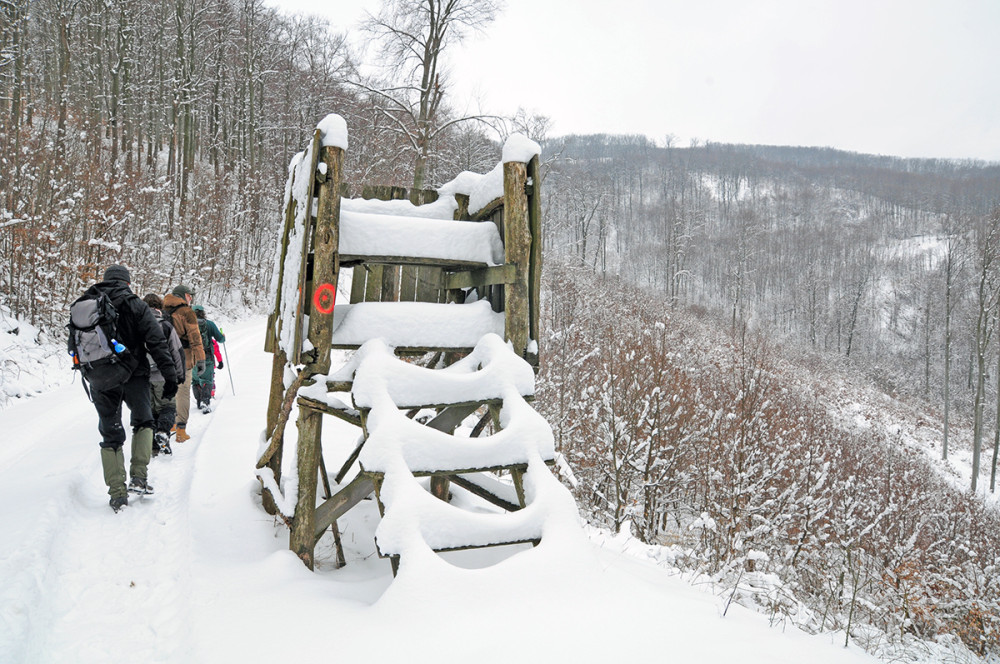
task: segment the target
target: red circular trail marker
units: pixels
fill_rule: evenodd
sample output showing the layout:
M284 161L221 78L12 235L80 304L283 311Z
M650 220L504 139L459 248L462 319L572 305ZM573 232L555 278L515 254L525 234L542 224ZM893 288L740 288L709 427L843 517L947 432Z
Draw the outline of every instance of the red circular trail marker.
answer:
M325 283L316 288L314 293L313 302L315 309L322 314L329 314L333 312L335 304L336 296L334 287L330 283Z

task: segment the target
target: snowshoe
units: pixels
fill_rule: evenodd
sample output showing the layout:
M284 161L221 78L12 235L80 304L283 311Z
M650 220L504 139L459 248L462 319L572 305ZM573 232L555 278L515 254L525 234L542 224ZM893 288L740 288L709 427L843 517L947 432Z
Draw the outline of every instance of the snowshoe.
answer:
M155 492L153 486L149 484L145 478L139 478L133 477L130 481L127 488L129 492L141 495L151 495Z
M109 502L110 506L115 513L118 513L120 510L128 505L128 498L126 494L125 496L115 497L111 497Z

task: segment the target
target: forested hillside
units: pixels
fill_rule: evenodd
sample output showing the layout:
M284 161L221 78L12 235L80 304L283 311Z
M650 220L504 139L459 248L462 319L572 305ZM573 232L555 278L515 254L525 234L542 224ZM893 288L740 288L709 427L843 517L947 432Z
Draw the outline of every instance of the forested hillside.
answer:
M815 149L717 145L678 148L658 146L645 137L625 136L570 137L553 146L547 183L548 248L595 273L620 275L626 282L643 287L671 306L695 307L726 316L733 331L746 327L827 354L865 369L886 391L923 398L938 417L951 419L952 410L968 420L977 412L976 429L984 447L996 442L997 317L1000 291L1000 164L898 159Z
M571 466L578 503L591 521L617 531L625 528L649 544L665 546L652 555L684 572L712 580L726 599L759 608L777 623L788 621L812 631L845 630L869 651L890 659L921 650L918 639L960 639L976 654L996 653L1000 587L994 580L1000 529L997 511L967 491L966 484L938 462L941 427L925 411L889 397L834 360L785 346L743 328L731 332L727 319L671 305L614 277L601 278L580 267L557 264L547 268L543 322L545 355L537 404L556 432L557 444Z

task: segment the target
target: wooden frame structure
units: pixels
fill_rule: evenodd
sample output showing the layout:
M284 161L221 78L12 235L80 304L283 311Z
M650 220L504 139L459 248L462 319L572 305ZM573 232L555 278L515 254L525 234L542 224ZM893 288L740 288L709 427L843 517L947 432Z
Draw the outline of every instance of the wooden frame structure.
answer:
M274 354L266 430L268 444L257 464L266 511L282 517L290 528L289 546L311 570L314 563L314 547L327 528L333 528L340 564L344 564L336 520L373 492L379 497L381 474L360 471L346 484L341 484L358 459L360 444L334 477L338 490L332 488L321 450L322 415L331 415L359 426L367 439L367 411L299 396L297 457L298 491L293 515L281 509L271 488L280 482L285 428L300 388L326 379L331 370L331 349L359 347L356 341L339 344L334 334L337 323L334 302L342 269L354 269L350 304L406 302L463 303L468 299L489 302L493 312L503 315L503 337L511 343L514 353L538 369L539 299L542 258L539 162L537 154L526 163L511 161L503 164L503 195L470 215L468 195L456 194L455 220L496 224L503 243L504 263L499 265L427 257L341 253L341 196L350 189L342 179L344 152L339 146L325 145L319 128L290 178L278 264L275 308L269 320L265 349ZM509 511L525 507L521 478L527 466L523 463L505 466L517 487L513 496L467 474L500 469L491 467L432 470L424 473L432 476L431 493L447 501L449 481ZM479 399L460 403L402 404L413 415L421 408L435 408L437 414L425 426L451 434L465 418L484 406L488 407L472 434L479 435L491 420L498 428L498 399ZM407 199L417 206L435 201L439 192L362 186L362 198ZM396 346L398 355L434 352L438 363L453 361L471 351L471 345L418 344ZM350 380L326 382L327 392L350 391ZM324 489L323 501L317 501L317 473ZM264 476L273 477L274 485L264 481Z

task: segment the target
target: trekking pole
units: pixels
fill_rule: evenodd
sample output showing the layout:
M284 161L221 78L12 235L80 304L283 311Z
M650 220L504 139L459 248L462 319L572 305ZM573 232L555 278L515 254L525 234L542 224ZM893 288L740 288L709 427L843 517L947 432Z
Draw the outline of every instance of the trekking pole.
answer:
M231 370L231 366L230 361L228 357L228 351L225 342L223 342L222 345L224 351L226 367L230 378L231 388L233 394L235 397L235 388L232 376Z

